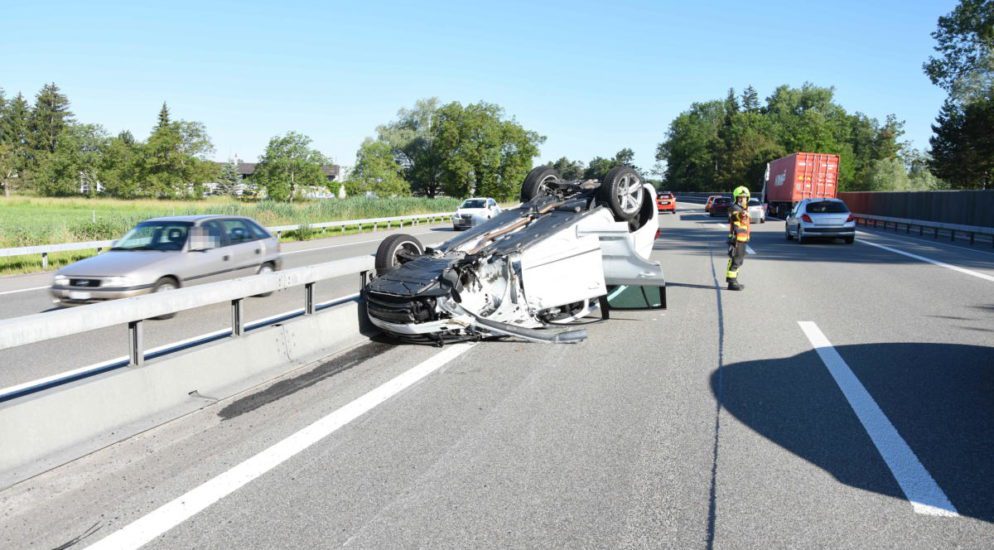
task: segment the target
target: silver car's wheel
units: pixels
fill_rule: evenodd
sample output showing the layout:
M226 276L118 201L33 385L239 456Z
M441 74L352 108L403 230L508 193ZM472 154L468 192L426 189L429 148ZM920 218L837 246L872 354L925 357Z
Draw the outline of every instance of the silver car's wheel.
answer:
M166 277L156 282L151 291L153 294L175 290L179 287L178 283L173 279ZM177 314L172 313L153 318L156 320L164 320L173 318Z
M636 217L640 210L646 194L642 186L641 178L635 170L627 166L620 166L612 169L607 173L597 191L600 202L609 206L617 221L627 221Z
M804 235L803 227L799 225L798 224L797 236L797 240L799 244L805 244L806 242Z
M275 272L275 267L271 264L267 263L260 266L257 272L257 275L267 274ZM254 297L267 297L273 295L272 291L267 293L257 295Z

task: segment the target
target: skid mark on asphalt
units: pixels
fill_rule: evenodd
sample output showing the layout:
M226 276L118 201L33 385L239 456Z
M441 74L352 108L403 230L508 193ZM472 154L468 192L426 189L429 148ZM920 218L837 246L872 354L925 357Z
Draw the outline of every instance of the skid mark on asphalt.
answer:
M872 397L815 323L808 321L799 321L798 323L845 397L898 483L916 513L935 516L958 517L959 513Z
M431 374L473 347L471 343L451 345L423 362L232 468L129 524L87 548L94 549L136 549L148 543L310 447Z
M716 506L717 502L716 489L720 428L720 423L723 395L723 382L722 377L724 338L723 308L722 303L721 289L714 263L713 249L709 245L709 256L714 287L716 294L718 318L718 364L716 376L717 380L715 417L711 475L709 491L709 499L706 542L708 550L713 549L716 523Z

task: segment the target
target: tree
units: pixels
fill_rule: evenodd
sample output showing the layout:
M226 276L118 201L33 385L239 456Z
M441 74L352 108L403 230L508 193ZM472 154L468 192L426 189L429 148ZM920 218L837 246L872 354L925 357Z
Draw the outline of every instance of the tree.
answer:
M994 86L994 0L960 0L959 5L950 13L939 18L937 30L930 35L938 42L935 48L938 56L930 58L923 66L923 70L933 83L943 88L958 102L968 102L974 98L986 96Z
M139 198L142 194L143 190L140 185L142 174L142 167L141 158L143 154L142 144L136 142L132 134L128 131L124 131L108 141L103 153L99 177L106 193L113 196L128 199Z
M292 201L299 186L327 186L328 182L322 167L328 162L325 156L310 147L312 140L308 137L291 131L282 136L273 137L269 142L264 153L260 158L253 177L254 182L265 188L270 199L280 201Z
M978 100L962 105L949 97L943 105L936 122L932 127L934 134L930 141L932 158L929 165L935 175L959 188L970 188L989 189L994 188L994 141L989 129L994 127L994 100Z
M218 169L214 163L206 159L214 150L203 123L179 120L171 122L167 106L164 104L159 114L158 121L145 145L141 149L142 153L142 164L140 174L142 185L141 194L157 197L176 197L190 195L201 196L203 183L217 178Z
M755 89L751 84L742 92L742 109L746 112L754 112L759 111L760 105L757 91Z
M410 185L403 177L403 169L394 156L393 148L385 141L366 138L357 153L356 164L346 183L346 190L351 195L363 194L369 192L382 196L410 195Z
M55 83L45 84L36 97L35 104L30 116L30 145L33 150L39 153L54 153L58 145L58 140L67 126L73 122L73 116L69 108L69 100L59 89Z
M0 119L0 145L4 145L3 166L0 174L6 197L18 185L23 184L30 159L28 140L29 130L30 107L23 95L19 93L13 100L8 102Z
M379 139L389 144L403 169L405 178L415 194L434 197L441 188L442 166L442 155L437 145L439 100L435 98L417 100L413 109L402 109L398 111L397 120L377 128Z
M56 150L45 156L38 168L37 183L39 191L48 196L66 196L84 192L92 197L98 193L102 155L107 141L106 132L99 125L83 124L75 124L64 128L56 141Z
M582 178L585 168L583 161L571 161L566 157L562 157L550 165L559 172L563 179L568 180L577 180Z
M238 169L238 163L236 159L230 159L221 165L217 181L218 185L218 193L225 195L234 195L242 179Z

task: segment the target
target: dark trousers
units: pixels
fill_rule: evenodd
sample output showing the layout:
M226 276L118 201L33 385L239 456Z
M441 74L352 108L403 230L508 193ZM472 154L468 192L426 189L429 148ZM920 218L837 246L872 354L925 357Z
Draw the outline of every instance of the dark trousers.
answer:
M726 274L726 281L730 282L737 279L738 270L743 265L746 255L747 242L736 241L734 245L730 246L728 251L729 259Z

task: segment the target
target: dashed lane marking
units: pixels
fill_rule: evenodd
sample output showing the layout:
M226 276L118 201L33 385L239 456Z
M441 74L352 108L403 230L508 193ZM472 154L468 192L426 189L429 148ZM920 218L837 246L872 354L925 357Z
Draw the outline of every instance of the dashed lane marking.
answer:
M916 513L935 516L958 517L958 512L942 490L841 356L814 322L800 320L798 323L845 397L885 462Z

